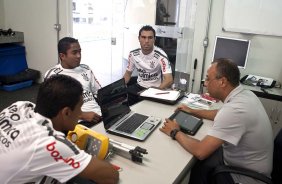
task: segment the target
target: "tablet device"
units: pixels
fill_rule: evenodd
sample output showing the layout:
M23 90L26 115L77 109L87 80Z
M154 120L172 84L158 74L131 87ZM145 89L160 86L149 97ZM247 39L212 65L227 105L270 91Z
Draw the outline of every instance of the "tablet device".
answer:
M195 135L196 133L203 123L202 119L196 117L184 111L180 111L182 110L178 111L177 111L168 118L171 120L176 119L176 120L180 127L181 131L190 135Z

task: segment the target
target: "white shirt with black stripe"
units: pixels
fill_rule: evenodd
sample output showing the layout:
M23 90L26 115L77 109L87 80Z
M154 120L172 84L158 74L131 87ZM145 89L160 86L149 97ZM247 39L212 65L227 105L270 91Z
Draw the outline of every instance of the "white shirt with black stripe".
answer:
M38 183L42 184L51 182L55 184L54 180L58 180L60 182L65 182L82 172L90 162L91 156L66 139L63 133L54 130L51 121L37 113L34 113L34 103L21 101L13 104L0 113L0 159L1 163L0 172L1 183L6 184L33 183Z
M155 46L152 52L147 55L143 55L141 48L131 51L129 55L127 69L128 71L132 72L136 69L138 73L137 83L141 86L146 88L153 87L159 87L162 81L162 74L165 74L172 73L171 67L166 54L163 50Z
M60 74L67 75L77 80L82 84L83 88L83 100L82 111L85 112L94 112L100 115L101 115L101 110L97 102L96 102L94 97L97 93L98 89L102 88L101 87L93 72L90 68L90 67L84 64L82 64L79 66L73 69L66 69L61 66L61 64L58 64L52 68L45 73L45 78L49 78L50 76Z

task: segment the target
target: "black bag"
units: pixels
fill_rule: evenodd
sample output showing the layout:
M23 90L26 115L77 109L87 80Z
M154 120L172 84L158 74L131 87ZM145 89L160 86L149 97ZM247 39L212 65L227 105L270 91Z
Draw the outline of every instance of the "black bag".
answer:
M5 85L9 85L14 84L20 82L31 80L35 81L37 79L40 77L40 72L36 70L27 68L29 69L27 69L14 75L10 75L0 76L0 84Z

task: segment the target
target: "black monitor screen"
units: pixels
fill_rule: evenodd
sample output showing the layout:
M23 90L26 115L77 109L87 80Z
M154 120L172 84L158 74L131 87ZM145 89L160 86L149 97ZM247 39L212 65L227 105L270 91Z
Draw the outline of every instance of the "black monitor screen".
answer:
M216 38L213 55L213 59L212 60L220 58L226 58L230 59L234 62L236 63L239 68L245 68L247 63L248 55L250 44L250 40L246 40L230 38L222 37L217 36Z
M121 79L110 84L98 90L97 99L102 112L103 120L103 121L105 128L109 128L111 126L125 115L130 112L130 109L128 105L127 88L125 84L124 78Z

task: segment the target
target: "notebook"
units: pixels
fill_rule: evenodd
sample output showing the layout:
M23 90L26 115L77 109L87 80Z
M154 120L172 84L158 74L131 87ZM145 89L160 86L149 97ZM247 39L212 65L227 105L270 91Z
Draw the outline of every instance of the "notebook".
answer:
M128 104L128 99L127 88L125 84L124 78L121 79L110 84L98 90L97 99L99 105L100 105L102 113L104 126L107 132L117 135L126 137L140 141L144 141L157 126L161 122L161 118L159 118L152 116L148 116L132 112Z
M181 99L185 94L185 92L176 90L164 90L153 88L149 88L140 93L140 96L145 99L162 103L167 104L173 105L177 103L179 99Z

